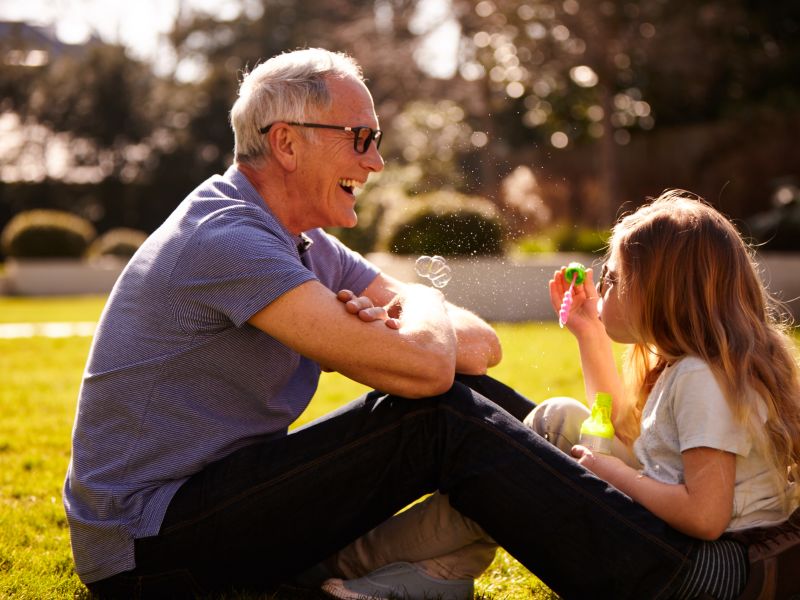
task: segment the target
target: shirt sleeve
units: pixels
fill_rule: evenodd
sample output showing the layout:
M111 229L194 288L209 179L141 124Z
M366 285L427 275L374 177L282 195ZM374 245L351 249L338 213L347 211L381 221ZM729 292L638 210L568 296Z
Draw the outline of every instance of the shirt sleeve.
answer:
M335 237L319 229L308 232L309 236L314 242L307 254L312 269L323 284L334 292L347 288L357 294L361 294L380 272L378 268L367 260L359 253L350 249Z
M254 314L290 290L316 277L300 260L290 238L284 232L272 230L267 222L245 212L244 214L225 214L212 217L197 230L176 264L170 279L171 300L177 321L187 331L208 332L230 325L241 326Z
M676 384L673 402L674 415L679 435L680 452L699 447L707 447L722 450L746 457L751 449L751 441L745 427L737 421L725 398L719 385L708 366L703 364L681 374Z

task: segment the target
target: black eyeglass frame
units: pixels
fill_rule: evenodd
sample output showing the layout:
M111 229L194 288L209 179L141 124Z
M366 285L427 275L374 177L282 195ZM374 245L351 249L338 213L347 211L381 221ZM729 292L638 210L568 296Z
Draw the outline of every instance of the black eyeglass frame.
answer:
M595 286L599 296L602 296L605 292L608 286L614 285L616 282L616 275L612 275L609 270L607 264L604 264L601 270L600 277Z
M363 154L367 152L372 141L374 140L376 149L379 149L383 134L380 129L376 129L366 126L359 126L353 127L336 125L302 122L285 122L289 125L312 128L319 128L339 130L354 133L354 150L358 153ZM363 149L359 148L360 131L367 130L369 134L364 138ZM260 134L267 134L275 122L259 129Z

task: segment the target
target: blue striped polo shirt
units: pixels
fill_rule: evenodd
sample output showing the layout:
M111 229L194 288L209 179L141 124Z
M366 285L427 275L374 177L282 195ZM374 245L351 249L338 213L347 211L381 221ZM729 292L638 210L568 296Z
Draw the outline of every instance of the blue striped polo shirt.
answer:
M80 389L72 442L72 456L65 483L64 500L76 570L86 584L135 568L133 539L156 535L171 498L186 478L239 448L271 436L286 435L289 425L303 412L317 388L320 367L246 322L250 317L284 293L314 278L334 292L346 288L360 294L378 273L377 269L322 230L305 232L314 244L300 256L297 238L284 229L243 174L233 166L223 175L212 177L195 189L137 251L114 286L98 324Z

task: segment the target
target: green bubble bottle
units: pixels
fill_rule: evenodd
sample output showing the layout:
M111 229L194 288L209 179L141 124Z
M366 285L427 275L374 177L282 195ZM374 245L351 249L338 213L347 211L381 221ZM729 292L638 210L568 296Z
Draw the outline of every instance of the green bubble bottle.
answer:
M611 454L612 443L615 431L611 420L612 398L610 394L603 392L597 392L591 411L591 415L583 423L580 430L580 445L585 446L595 453Z

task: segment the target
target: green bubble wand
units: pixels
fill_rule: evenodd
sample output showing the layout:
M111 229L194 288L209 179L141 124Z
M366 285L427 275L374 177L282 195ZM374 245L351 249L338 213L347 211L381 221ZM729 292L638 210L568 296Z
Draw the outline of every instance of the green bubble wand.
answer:
M575 284L579 285L583 283L586 277L586 268L580 262L570 262L565 271L565 278L570 284L569 288L563 297L561 306L559 312L559 324L562 329L567 322L573 300L573 291Z

